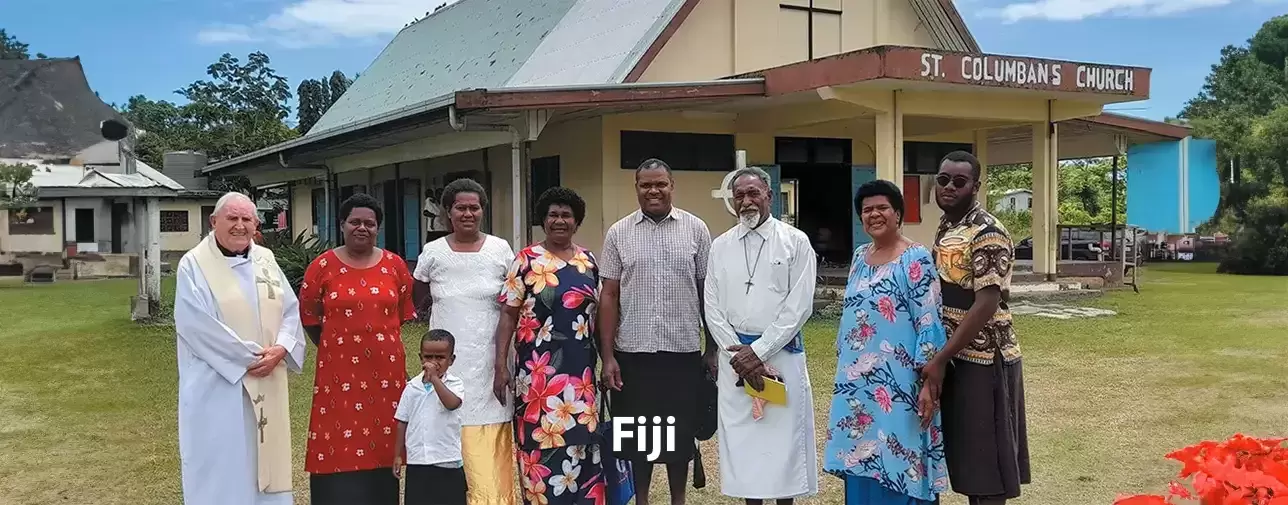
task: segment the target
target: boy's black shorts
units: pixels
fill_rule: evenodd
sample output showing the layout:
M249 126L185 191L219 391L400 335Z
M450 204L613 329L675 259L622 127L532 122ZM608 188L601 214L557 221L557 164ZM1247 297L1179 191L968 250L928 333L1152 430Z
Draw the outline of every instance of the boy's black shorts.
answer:
M448 468L431 465L407 465L404 502L407 505L465 505L467 488L465 474L463 468Z

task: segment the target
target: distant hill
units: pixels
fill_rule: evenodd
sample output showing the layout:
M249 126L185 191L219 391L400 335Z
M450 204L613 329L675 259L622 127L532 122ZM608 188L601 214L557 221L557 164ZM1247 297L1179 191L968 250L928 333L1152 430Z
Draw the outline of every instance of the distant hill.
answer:
M125 122L119 113L100 99L91 89L78 57L29 60L0 60L0 158L18 158L52 160L70 159L83 150L103 141L99 129L100 122L109 118Z

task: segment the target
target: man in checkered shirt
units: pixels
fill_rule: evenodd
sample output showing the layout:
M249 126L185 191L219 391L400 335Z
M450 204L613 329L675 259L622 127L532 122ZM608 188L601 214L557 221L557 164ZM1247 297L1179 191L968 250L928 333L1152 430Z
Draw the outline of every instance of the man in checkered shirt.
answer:
M712 238L706 224L699 218L672 205L673 179L669 165L659 159L647 159L636 169L635 184L640 209L613 224L606 234L602 253L598 256L602 286L598 316L603 384L612 389L611 416L616 417L675 417L675 451L664 451L653 462L646 459L647 451L638 451L636 445L627 442L617 456L633 463L637 505L647 505L653 464L666 464L672 504L684 504L689 462L693 457L695 432L698 427L699 388L704 358L712 365L716 355L708 333L708 354L700 354L704 325L702 292Z

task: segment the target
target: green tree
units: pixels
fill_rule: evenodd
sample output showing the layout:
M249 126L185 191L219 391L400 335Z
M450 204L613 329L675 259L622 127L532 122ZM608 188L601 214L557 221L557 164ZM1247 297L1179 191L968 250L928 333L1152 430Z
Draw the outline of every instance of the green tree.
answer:
M329 78L329 91L330 95L329 100L330 104L334 104L347 90L353 81L342 72L336 69Z
M352 83L352 79L346 76L342 71L336 70L328 78L318 79L307 79L301 82L297 89L298 96L297 111L297 131L301 134L307 133L334 103L339 99Z
M0 60L6 60L15 59L24 60L29 59L28 44L20 42L15 36L8 35L4 29L0 29Z
M226 53L206 70L210 80L198 80L177 91L188 103L181 105L162 100L152 100L142 96L134 96L119 110L141 132L135 148L141 160L156 167L161 166L164 152L179 150L197 150L205 153L212 162L225 160L295 138L297 133L283 122L290 110L288 103L292 95L286 80L271 67L269 57L257 51L249 55L244 62ZM253 188L244 177L211 179L211 189L253 193Z
M1074 225L1110 224L1112 220L1111 209L1114 202L1112 192L1112 158L1095 158L1091 159L1066 161L1060 163L1058 180L1059 224ZM988 168L988 208L995 208L1008 190L1033 188L1031 164L994 165ZM1012 211L1004 211L995 213L1013 235L1020 238L1028 236L1031 225L1031 212L1023 208ZM1126 208L1126 185L1122 179L1126 166L1120 158L1117 207L1120 224L1124 219Z
M298 96L297 109L297 131L301 134L306 133L313 127L326 111L330 101L329 91L324 81L313 79L307 79L300 82L297 91Z
M0 209L24 208L34 205L36 201L34 188L30 181L34 168L31 164L6 164L0 163Z
M1288 212L1283 212L1288 176L1288 78L1284 71L1288 55L1288 16L1279 16L1266 21L1245 46L1228 46L1222 49L1220 61L1213 66L1198 96L1188 102L1179 116L1194 126L1197 135L1218 140L1218 166L1236 165L1238 175L1232 183L1228 177L1222 177L1222 196L1217 215L1203 230L1233 232L1233 248L1220 270L1233 273L1265 273L1288 274Z

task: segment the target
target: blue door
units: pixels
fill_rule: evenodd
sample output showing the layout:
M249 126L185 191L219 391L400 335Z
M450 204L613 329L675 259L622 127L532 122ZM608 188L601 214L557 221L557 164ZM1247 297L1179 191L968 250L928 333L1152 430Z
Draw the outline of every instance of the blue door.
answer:
M423 201L421 197L420 181L415 179L403 179L402 183L403 189L402 201L403 209L403 231L402 235L404 242L403 246L404 258L410 260L417 258L420 252L421 244L424 239L421 228L422 219L421 212L421 205Z
M876 179L874 166L852 166L852 186L850 194L852 198L862 184ZM871 241L870 237L864 232L862 223L857 211L853 210L853 205L851 205L851 210L853 229L853 248L857 249L858 247Z
M397 226L389 218L393 213L392 209L390 205L389 197L394 190L395 181L385 181L387 182L373 184L370 193L376 200L382 209L386 209L385 218L378 228L377 242L376 247L383 249L390 249L386 244L386 230L391 224Z

